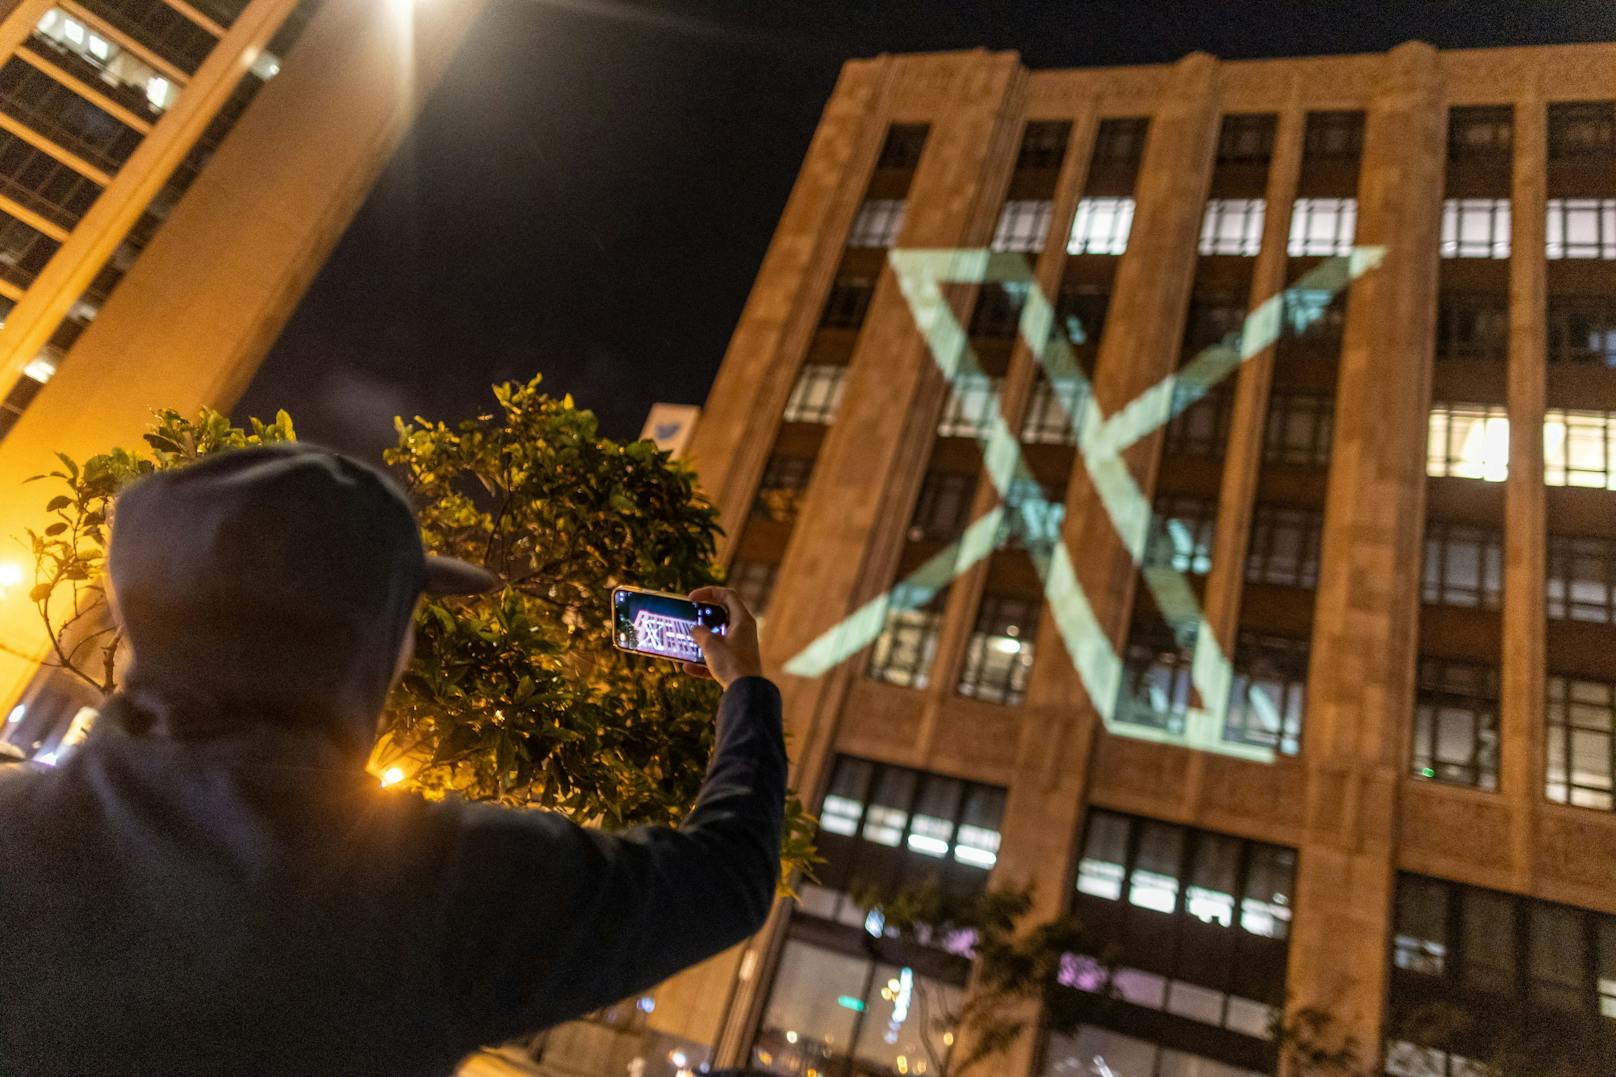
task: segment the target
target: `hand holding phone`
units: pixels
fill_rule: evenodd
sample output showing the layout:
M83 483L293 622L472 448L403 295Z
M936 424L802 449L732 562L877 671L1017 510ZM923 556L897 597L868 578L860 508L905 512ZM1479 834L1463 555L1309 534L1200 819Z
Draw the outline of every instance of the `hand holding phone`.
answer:
M620 586L613 591L613 642L620 650L679 661L687 673L714 677L726 686L738 677L761 674L755 622L734 591L715 587L700 588L684 598L674 594Z

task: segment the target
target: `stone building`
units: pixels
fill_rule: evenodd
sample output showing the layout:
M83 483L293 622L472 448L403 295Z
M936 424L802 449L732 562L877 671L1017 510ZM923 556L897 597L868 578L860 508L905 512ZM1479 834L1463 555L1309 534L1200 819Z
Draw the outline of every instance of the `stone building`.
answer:
M765 657L785 696L798 786L820 818L825 866L758 938L659 989L651 1024L714 1050L713 1061L796 1075L934 1073L915 999L969 989L967 959L872 934L847 892L859 880L895 886L931 877L964 889L1032 885L1041 915L1074 910L1121 953L1116 1002L1103 1006L1077 961L1067 989L1084 1020L1075 1035L1024 1036L992 1074L1227 1075L1274 1071L1274 1020L1318 1005L1394 1073L1467 1073L1468 1061L1529 1042L1585 1072L1616 1072L1616 755L1616 87L1616 45L1441 52L1413 42L1383 54L1225 63L1199 53L1165 66L1028 72L1012 52L887 56L848 63L824 113L689 450L726 523L730 578L765 615ZM1439 997L1482 1017L1432 1049L1409 1014Z

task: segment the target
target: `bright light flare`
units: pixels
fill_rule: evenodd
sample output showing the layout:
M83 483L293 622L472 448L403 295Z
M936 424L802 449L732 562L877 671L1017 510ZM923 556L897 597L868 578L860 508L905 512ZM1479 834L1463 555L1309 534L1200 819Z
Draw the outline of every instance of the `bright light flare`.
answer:
M405 779L406 775L402 768L397 766L391 766L384 770L379 779L381 787L386 788L397 785Z

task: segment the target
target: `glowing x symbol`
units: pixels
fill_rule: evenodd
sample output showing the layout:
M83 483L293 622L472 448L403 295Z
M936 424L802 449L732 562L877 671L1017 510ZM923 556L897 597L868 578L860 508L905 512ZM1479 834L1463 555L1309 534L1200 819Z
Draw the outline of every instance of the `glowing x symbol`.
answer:
M942 292L942 283L1019 283L1026 291L1018 328L1066 414L1087 472L1113 525L1180 645L1194 645L1190 677L1203 705L1186 709L1182 727L1115 720L1123 662L1099 623L1058 533L1064 507L1029 491L1040 490L1025 463L1019 441L1004 419L997 390L992 391L988 419L976 432L985 468L1002 501L888 592L872 600L821 635L786 663L786 673L817 677L878 638L889 611L923 607L952 580L1009 540L1001 524L1009 501L1025 521L1027 551L1041 579L1056 626L1093 705L1110 732L1269 762L1274 754L1268 747L1228 741L1223 736L1233 667L1218 644L1184 573L1157 559L1144 565L1146 550L1163 527L1122 458L1123 451L1167 423L1278 338L1285 309L1282 296L1272 296L1247 315L1238 342L1216 343L1105 418L1064 334L1052 332L1054 312L1021 254L977 249L893 250L889 257L901 289L933 357L952 387L987 381L968 338ZM1290 291L1333 296L1383 260L1383 247L1355 247L1349 255L1327 259L1297 282ZM1262 722L1279 733L1279 711L1265 690L1252 685L1248 699ZM1292 306L1293 330L1300 331L1323 315L1324 303Z

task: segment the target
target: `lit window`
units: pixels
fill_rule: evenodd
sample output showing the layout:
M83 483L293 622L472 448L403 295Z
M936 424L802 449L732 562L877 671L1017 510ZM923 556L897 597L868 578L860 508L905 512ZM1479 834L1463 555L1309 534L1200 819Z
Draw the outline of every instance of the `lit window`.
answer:
M1544 428L1545 479L1546 485L1616 489L1616 449L1612 438L1616 431L1616 412L1550 409L1545 413Z
M1546 560L1546 612L1550 619L1616 624L1616 541L1607 538L1549 533Z
M997 412L999 379L982 374L961 374L954 379L950 387L950 394L936 432L942 437L986 437L993 417Z
M1152 512L1153 526L1143 560L1144 566L1165 566L1190 575L1203 576L1210 571L1212 543L1215 531L1216 503L1212 498L1198 495L1176 494L1159 494L1155 499Z
M1428 426L1427 475L1434 477L1453 477L1498 482L1508 477L1509 434L1507 412L1502 406L1474 404L1439 404L1432 405Z
M1135 200L1130 197L1090 197L1079 200L1067 249L1069 254L1092 254L1121 255L1126 248L1135 209Z
M846 367L821 364L805 364L789 397L783 413L784 421L823 424L832 423L839 408L844 388Z
M1133 868L1129 880L1128 901L1132 905L1165 913L1177 912L1180 883L1179 875L1183 851L1184 832L1181 827L1146 820L1141 824Z
M900 585L894 591L882 630L873 645L868 673L872 678L905 687L920 689L927 687L941 624L942 591L926 600L920 594Z
M909 809L914 797L917 776L915 772L896 768L884 767L879 770L865 813L860 835L864 840L875 844L894 848L900 846L909 820Z
M848 240L849 247L888 248L894 245L904 219L906 204L904 199L869 199L861 206L853 224Z
M1123 654L1123 671L1115 715L1115 721L1180 733L1184 731L1191 694L1191 670L1194 648L1193 637L1181 640L1160 620L1139 620L1133 625Z
M912 852L928 858L945 858L950 851L964 783L956 779L927 774L924 779L905 840L905 847Z
M1254 256L1260 251L1265 213L1265 199L1222 199L1214 198L1207 201L1198 251L1204 255L1223 255Z
M1316 256L1343 255L1351 253L1356 227L1357 200L1353 198L1298 198L1294 204L1287 251L1291 256Z
M1489 790L1497 789L1499 757L1499 670L1464 662L1422 658L1419 663L1414 712L1414 730L1411 772L1414 777Z
M1086 383L1074 377L1063 377L1052 380L1040 372L1021 430L1021 441L1028 444L1074 444L1086 409L1087 397Z
M91 54L98 59L105 61L109 59L111 50L108 41L93 33L88 35L87 46Z
M1426 604L1495 609L1499 607L1502 595L1503 538L1498 530L1432 519L1427 523L1424 544L1422 601Z
M1510 200L1499 198L1452 198L1444 200L1441 224L1440 253L1443 258L1508 258L1510 251Z
M1011 200L1006 202L1001 212L991 246L996 251L1038 251L1043 248L1051 220L1052 204L1049 200Z
M1078 871L1077 888L1079 892L1107 900L1120 900L1125 878L1130 825L1126 818L1108 812L1096 811L1091 813L1087 828L1084 848Z
M988 594L983 596L967 647L956 691L961 695L990 702L1016 705L1023 701L1034 656L1034 642L1039 610L1037 602Z
M166 108L173 102L174 90L172 84L166 79L159 77L153 77L147 81L146 94L148 101L155 107L161 109Z
M819 821L821 829L836 834L847 836L857 835L859 823L862 817L863 805L856 800L832 793L826 795L822 804Z
M1307 641L1267 636L1243 631L1238 634L1233 661L1233 680L1230 703L1223 734L1226 741L1269 748L1287 755L1298 755L1305 704L1309 649Z
M1546 679L1546 766L1545 795L1552 802L1606 811L1616 809L1616 683L1573 678L1551 674Z
M1005 791L1001 788L972 784L967 787L954 848L954 860L965 866L985 870L995 866L1001 842L1000 830L1005 802Z
M72 18L65 18L63 25L63 32L67 40L77 45L85 44L86 32L84 25Z
M56 371L56 363L49 357L43 354L37 356L26 365L23 375L42 384L48 382Z
M1549 199L1547 203L1546 238L1546 257L1550 259L1616 259L1616 199L1572 198L1568 199Z

